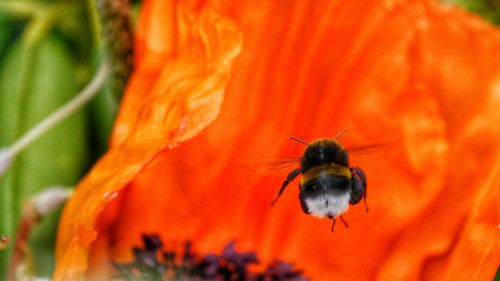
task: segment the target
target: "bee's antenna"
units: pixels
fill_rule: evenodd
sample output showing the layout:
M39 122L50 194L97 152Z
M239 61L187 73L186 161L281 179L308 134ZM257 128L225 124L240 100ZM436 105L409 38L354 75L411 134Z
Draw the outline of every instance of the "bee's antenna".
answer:
M300 139L293 137L291 137L289 138L300 143L304 144L305 145L309 145L307 142Z
M341 136L347 132L347 131L348 130L344 129L338 133L334 138L334 140L336 140Z

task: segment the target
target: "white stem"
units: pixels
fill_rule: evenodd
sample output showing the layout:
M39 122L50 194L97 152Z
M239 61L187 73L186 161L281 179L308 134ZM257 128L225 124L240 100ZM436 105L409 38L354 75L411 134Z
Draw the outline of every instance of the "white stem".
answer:
M62 106L23 135L12 145L8 148L0 150L0 176L8 166L12 159L49 130L67 118L68 116L77 111L87 104L99 91L104 84L109 75L110 69L107 61L104 61L101 65L98 71L92 80L78 95Z
M3 149L0 149L0 175L4 174L3 173L8 167L11 163L12 159L12 155L9 149L5 148L1 148Z
M62 186L52 186L46 188L34 195L31 199L31 203L37 215L43 218L55 209L60 206L70 198L72 194L72 189L66 188Z

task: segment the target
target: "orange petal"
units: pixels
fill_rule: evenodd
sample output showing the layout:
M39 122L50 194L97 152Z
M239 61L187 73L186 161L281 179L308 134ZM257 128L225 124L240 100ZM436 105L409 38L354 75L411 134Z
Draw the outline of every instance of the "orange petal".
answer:
M176 245L187 239L193 239L201 252L219 251L226 242L235 238L242 250L256 250L263 261L278 258L297 263L314 280L416 280L426 275L447 277L447 270L434 271L442 261L449 263L462 255L449 253L454 247L474 203L483 191L491 188L491 184L474 176L484 172L487 178L494 174L499 146L496 140L500 134L495 127L500 118L491 108L499 103L495 98L500 65L494 52L500 45L499 32L484 22L459 10L425 1L401 2L292 2L281 3L270 1L258 3L238 3L227 10L244 30L246 46L235 67L221 115L205 132L176 149L161 154L158 161L136 177L124 196L120 216L113 226L112 250L117 257L127 255L132 245L137 245L142 232L158 232L169 243ZM341 138L348 144L373 140L393 140L392 145L378 154L353 159L368 175L370 213L365 214L362 208L355 207L345 216L352 226L346 230L340 226L334 235L329 232L330 223L302 215L295 190L289 189L274 208L268 208L285 175L262 175L237 163L260 156L287 156L301 154L302 146L287 139L291 135L307 140L334 135L343 128L350 132ZM485 215L491 219L482 237L495 239L498 215L490 210ZM489 263L465 259L491 277L496 269ZM490 242L475 258L497 251ZM496 254L489 259L497 262ZM486 138L477 138L478 132Z
M116 125L110 150L101 158L91 171L77 187L73 199L68 202L63 214L58 235L57 252L58 265L54 276L54 280L72 280L82 275L87 266L89 247L99 234L96 228L97 217L106 206L115 199L121 189L129 182L160 152L192 137L214 120L219 113L220 106L232 63L240 49L241 35L232 23L221 17L209 8L199 11L194 9L187 4L175 4L171 1L151 2L145 1L144 6L146 16L141 17L141 23L147 22L149 16L156 19L155 25L161 24L162 30L142 28L138 38L138 44L143 45L135 71L129 83ZM158 9L169 7L176 21L172 23L171 18L158 14ZM171 44L168 48L157 48L158 42ZM151 41L151 37L161 41Z

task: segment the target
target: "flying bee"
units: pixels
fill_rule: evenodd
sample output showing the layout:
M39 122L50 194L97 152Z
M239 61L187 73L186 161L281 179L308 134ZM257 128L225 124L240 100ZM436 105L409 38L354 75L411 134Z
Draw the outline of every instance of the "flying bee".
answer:
M366 204L366 199L367 183L365 174L359 167L349 167L349 158L348 151L336 140L347 131L343 130L333 139L325 138L316 140L310 143L292 137L292 139L306 145L303 155L300 160L300 168L295 169L289 173L277 195L271 204L273 206L277 201L291 181L295 179L298 175L302 174L299 185L299 198L303 212L309 215L313 215L319 217L326 217L333 220L332 229L333 233L336 220L338 218L348 227L347 223L341 215L348 210L349 205L357 205L363 197L366 211L368 211Z

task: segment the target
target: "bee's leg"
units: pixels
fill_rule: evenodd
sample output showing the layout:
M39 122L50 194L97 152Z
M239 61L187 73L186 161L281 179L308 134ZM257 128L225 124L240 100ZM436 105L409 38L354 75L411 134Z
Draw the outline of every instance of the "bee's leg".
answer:
M271 203L271 206L273 206L279 198L284 191L287 185L301 173L301 169L299 168L298 168L289 173L286 179L283 183L281 189L280 189L278 194L275 198Z
M369 208L368 208L366 199L367 195L367 189L365 185L365 190L363 194L363 199L366 213L367 212L369 211Z
M342 215L339 216L341 220L347 229L349 226L349 225L344 219Z
M369 209L367 205L367 182L366 177L364 173L361 169L357 168L354 168L357 170L357 174L360 178L361 183L362 182L364 190L363 193L363 200L364 202L365 210L367 213Z
M336 223L336 218L335 217L331 219L333 220L333 221L331 229L331 232L334 232L334 228Z
M365 206L366 211L368 211L368 208L366 202L366 192L367 188L366 177L363 171L360 169L356 167L352 167L350 168L353 178L353 180L351 185L350 196L350 204L353 205L357 204L363 197Z

